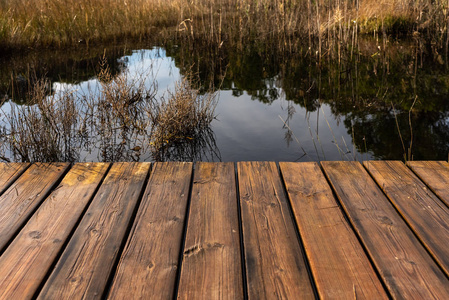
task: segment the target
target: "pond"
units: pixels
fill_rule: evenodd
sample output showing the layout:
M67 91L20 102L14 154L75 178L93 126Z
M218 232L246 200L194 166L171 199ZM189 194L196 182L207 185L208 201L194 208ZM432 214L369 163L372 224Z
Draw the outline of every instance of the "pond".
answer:
M368 39L359 43L358 48L342 55L328 55L319 58L305 47L285 54L261 45L240 49L208 50L169 43L161 47L142 45L66 53L30 53L19 56L3 57L0 97L5 99L1 112L2 158L7 161L35 160L102 161L134 160L139 161L171 160L243 161L252 160L275 161L310 161L333 160L406 159L447 160L449 151L449 80L446 57L439 51L421 44L417 41L378 41ZM128 80L140 79L157 99L166 97L185 76L194 74L200 82L200 95L206 95L212 86L216 89L214 118L207 129L194 138L186 136L183 142L170 145L171 149L158 156L150 148L144 131L131 129L105 130L83 132L85 138L79 138L76 133L55 146L52 153L65 152L51 157L27 155L23 151L38 151L13 146L18 137L11 137L11 127L24 119L14 120L20 110L35 106L27 100L28 85L35 82L31 78L48 78L50 83L45 98L62 92L101 91L102 82L97 77L102 54L113 78L126 72ZM83 111L83 101L75 103L75 110Z

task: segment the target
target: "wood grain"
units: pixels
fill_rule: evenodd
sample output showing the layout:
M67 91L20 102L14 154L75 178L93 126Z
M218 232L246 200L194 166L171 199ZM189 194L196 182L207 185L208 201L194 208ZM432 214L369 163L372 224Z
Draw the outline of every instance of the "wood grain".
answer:
M322 162L322 166L351 222L364 245L393 298L400 299L449 299L449 282L446 276L438 267L382 192L359 162Z
M0 195L25 171L30 165L29 163L0 163Z
M195 171L189 215L178 294L178 298L183 299L243 299L243 287L237 202L235 175L233 163L197 163Z
M174 291L182 240L188 198L192 172L192 163L172 162L170 163L156 163L153 170L138 211L136 219L123 253L108 297L112 299L173 299Z
M314 299L314 294L304 260L303 252L297 237L283 188L276 165L272 162L241 162L237 163L238 170L240 201L242 216L242 224L249 299Z
M449 165L447 162L439 161L411 161L406 164L413 170L413 171L445 204L449 207Z
M64 173L69 166L69 163L35 163L28 169L10 186L0 198L0 251L4 250L5 246L23 225L28 219L33 212L42 202Z
M69 235L105 174L109 164L99 163L84 163L74 165L58 186L43 203L0 258L0 299L30 299L35 294Z
M389 299L371 264L352 229L345 219L320 168L317 163L281 163L280 167L298 226L320 298L325 299Z
M367 169L387 196L431 254L449 276L449 208L442 203L428 188L425 184L420 181L417 176L400 161L371 161L364 164Z
M115 262L142 190L150 167L150 163L114 163L97 193L69 242L66 248L37 299L86 299L102 298L107 282Z

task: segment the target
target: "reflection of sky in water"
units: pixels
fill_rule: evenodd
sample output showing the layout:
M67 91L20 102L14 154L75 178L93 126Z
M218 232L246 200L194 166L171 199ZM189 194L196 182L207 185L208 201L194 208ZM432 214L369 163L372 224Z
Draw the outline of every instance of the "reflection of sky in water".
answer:
M279 161L342 160L353 159L353 150L352 141L341 121L337 122L327 105L323 105L321 110L308 114L305 109L296 104L290 103L281 97L269 105L253 100L245 93L239 97L233 97L231 91L221 91L216 113L218 118L213 123L213 129L216 135L217 144L224 161L265 160ZM285 137L288 129L283 126L285 120L294 135L289 145ZM295 113L291 119L287 122L288 112L288 105L294 108ZM361 154L357 154L358 159L362 158ZM366 153L363 158L368 159ZM339 146L343 152L338 151ZM346 155L347 150L352 151Z
M157 96L162 96L168 89L172 89L175 83L180 77L179 69L175 67L173 59L165 57L165 50L159 48L149 50L135 50L132 55L126 56L119 59L126 67L126 72L128 72L130 81L136 80L138 83L140 78L144 78L146 86L148 86L153 83L154 77L157 80L158 92ZM56 92L67 90L86 91L97 91L99 82L96 78L94 78L76 85L57 82L53 83L53 90Z
M232 90L221 91L215 113L217 117L211 124L222 161L235 161L256 160L279 161L341 160L354 158L352 140L343 124L343 119L337 121L331 112L329 106L323 105L320 110L310 113L300 106L292 102L286 101L281 90L277 87L280 97L270 104L265 104L254 99L246 92L237 97L232 95ZM145 78L146 84L151 84L156 78L158 89L158 97L163 96L167 90L173 89L175 82L181 78L179 70L175 65L174 60L165 56L165 50L159 49L133 51L132 55L126 56L118 59L127 69L129 81L138 78ZM97 79L93 78L76 85L56 82L52 84L54 92L69 90L78 92L99 90L99 83ZM80 159L84 161L95 161L100 158L95 149L82 152ZM286 137L288 130L284 125L283 120L287 122L293 134L288 143ZM151 159L151 155L147 153L140 156L140 160L146 160ZM370 159L366 153L363 157L357 153L357 159ZM7 103L2 107L5 112L9 111L9 104ZM288 110L295 112L288 121ZM350 150L349 154L342 154L338 147L345 153Z

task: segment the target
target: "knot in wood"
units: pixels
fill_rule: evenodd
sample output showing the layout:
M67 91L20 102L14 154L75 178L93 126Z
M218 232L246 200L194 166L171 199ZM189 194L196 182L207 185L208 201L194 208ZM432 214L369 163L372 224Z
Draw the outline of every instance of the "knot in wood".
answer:
M40 239L41 237L41 232L37 231L31 231L29 234L29 236L33 239Z

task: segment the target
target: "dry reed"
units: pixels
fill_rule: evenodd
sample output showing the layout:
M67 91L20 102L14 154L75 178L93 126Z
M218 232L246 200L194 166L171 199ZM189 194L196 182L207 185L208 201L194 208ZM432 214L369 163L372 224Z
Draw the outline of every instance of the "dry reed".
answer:
M160 98L156 97L157 85L155 78L148 80L148 76L152 76L151 70L146 74L130 78L129 74L125 71L114 77L105 63L101 63L98 85L85 91L69 88L48 94L49 81L39 80L33 85L29 95L30 103L26 105L19 105L9 102L9 111L5 109L2 113L6 122L0 129L0 156L3 160L26 161L80 161L93 149L98 149L98 161L108 161L139 160L142 153L151 153L152 157L147 158L152 160L173 159L183 159L184 157L177 158L173 149L176 143L185 142L196 149L190 153L194 155L206 151L200 147L215 147L209 126L214 117L215 101L215 94L212 92L201 95L193 88L190 80L184 78L174 90L167 92L169 96ZM167 148L171 148L169 156Z
M142 39L152 34L170 31L169 37L173 37L174 32L193 38L210 40L219 45L230 43L242 43L249 40L278 40L284 43L294 36L309 37L310 45L313 39L318 39L317 50L320 54L325 44L334 39L345 43L353 40L357 33L400 33L409 34L424 33L433 40L446 41L449 30L449 9L447 1L439 0L432 1L418 0L340 0L336 1L286 0L134 0L72 0L68 1L58 0L2 0L0 4L0 45L4 48L35 46L69 46L116 40L126 37Z

